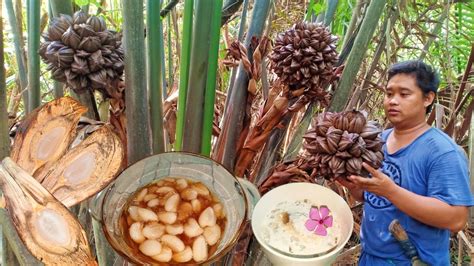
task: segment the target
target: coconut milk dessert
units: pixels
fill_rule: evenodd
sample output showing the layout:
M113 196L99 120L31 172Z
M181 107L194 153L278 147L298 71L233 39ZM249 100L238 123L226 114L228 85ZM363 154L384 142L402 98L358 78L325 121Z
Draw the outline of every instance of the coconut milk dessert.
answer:
M328 207L324 205L317 205L306 199L305 200L289 201L283 201L278 204L267 214L262 222L264 226L262 234L264 241L270 246L278 250L294 255L309 255L325 253L336 247L341 235L341 227L337 218L333 216Z
M122 217L123 232L127 244L135 250L138 255L145 256L156 263L197 263L205 261L215 252L225 229L226 219L223 207L218 198L212 194L208 188L200 182L196 182L182 178L166 178L142 188L133 195L123 212Z

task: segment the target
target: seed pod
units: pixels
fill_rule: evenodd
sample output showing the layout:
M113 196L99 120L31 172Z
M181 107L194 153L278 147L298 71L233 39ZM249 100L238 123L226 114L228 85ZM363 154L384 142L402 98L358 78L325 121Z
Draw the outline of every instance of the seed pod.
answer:
M101 18L94 16L92 16L87 19L86 24L87 24L92 27L92 29L96 32L101 32L105 30L106 30L106 28L105 21Z
M61 41L66 45L71 47L74 49L78 49L81 39L79 35L74 31L72 26L70 26L63 34L61 37Z
M86 23L87 19L88 19L88 15L84 12L82 10L78 10L80 11L75 12L72 19L73 19L74 24L81 24Z

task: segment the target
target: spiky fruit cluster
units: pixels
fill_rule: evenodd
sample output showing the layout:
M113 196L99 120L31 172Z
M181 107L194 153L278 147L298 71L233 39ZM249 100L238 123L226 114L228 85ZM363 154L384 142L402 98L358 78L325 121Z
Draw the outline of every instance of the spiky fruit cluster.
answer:
M275 41L274 47L269 57L271 61L271 67L283 83L289 86L290 90L298 90L304 87L304 93L308 98L324 99L328 93L323 89L325 84L329 83L333 77L334 67L338 60L338 54L336 50L336 42L338 37L331 34L329 30L324 25L317 23L311 23L301 22L296 24L290 29L278 35Z
M63 15L52 20L49 25L47 32L43 34L44 42L41 43L39 53L42 58L48 65L48 70L51 70L52 76L57 81L64 82L78 94L87 89L97 89L103 92L106 96L110 96L107 87L115 81L121 78L124 69L123 58L123 49L121 45L121 38L120 34L107 29L106 24L103 18L88 15L79 10L73 16Z
M367 120L364 114L358 111L345 111L347 112L334 113L328 112L320 114L313 122L312 127L305 135L303 144L309 157L309 163L316 169L319 175L327 179L340 178L345 178L350 175L359 175L363 173L362 163L365 162L375 168L379 168L383 160L383 154L382 150L383 142L380 136L381 131L376 122Z

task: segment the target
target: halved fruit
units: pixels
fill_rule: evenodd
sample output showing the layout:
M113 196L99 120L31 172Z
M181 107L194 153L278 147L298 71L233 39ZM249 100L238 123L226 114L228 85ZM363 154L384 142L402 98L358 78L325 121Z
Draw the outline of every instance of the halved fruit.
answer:
M120 140L110 127L103 126L94 132L83 141L72 149L67 152L63 157L43 171L39 171L36 177L47 190L57 199L63 204L68 207L72 206L97 193L110 183L116 176L120 169L124 156L124 149Z
M12 150L11 154L11 158L30 175L35 176L36 171L42 168L48 163L57 161L66 151L74 138L78 122L82 114L88 109L75 100L69 97L63 97L52 101L35 110L26 117L19 126Z
M47 265L97 265L91 254L86 235L80 224L72 214L30 175L19 167L14 161L7 157L5 158L0 166L0 185L4 193L6 201L6 206L12 218L15 227L20 237L32 255Z

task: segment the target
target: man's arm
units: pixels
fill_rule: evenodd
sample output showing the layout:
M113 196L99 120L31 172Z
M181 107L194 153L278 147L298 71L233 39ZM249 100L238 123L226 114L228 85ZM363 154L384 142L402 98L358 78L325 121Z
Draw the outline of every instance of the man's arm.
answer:
M419 195L405 189L396 185L383 197L385 197L404 213L421 222L435 227L448 229L453 232L457 232L463 229L466 224L468 216L468 208L465 206L452 206L438 199Z
M464 206L452 206L438 199L419 195L405 189L395 184L388 176L364 163L364 167L371 173L372 178L366 178L358 176L350 176L349 180L357 187L378 195L385 197L403 212L421 222L435 227L448 229L454 232L462 230L467 222L468 212L468 208Z

